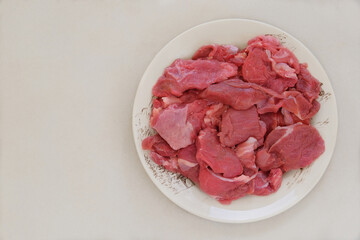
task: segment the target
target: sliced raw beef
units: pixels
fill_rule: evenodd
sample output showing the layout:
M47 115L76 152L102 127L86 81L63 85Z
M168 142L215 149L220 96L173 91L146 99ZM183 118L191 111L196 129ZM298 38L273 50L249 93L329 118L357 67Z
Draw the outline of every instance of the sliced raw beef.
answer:
M259 171L255 179L253 180L254 184L254 190L252 194L255 195L265 196L275 192L280 188L282 180L282 173L281 169L277 168L273 169L271 169L269 173L266 173L262 171Z
M277 157L275 153L269 153L267 149L266 148L259 150L256 154L256 165L263 171L268 171L274 168L278 168L280 167L284 164L284 160L282 158L278 157Z
M281 108L283 103L282 100L276 97L270 97L268 98L263 100L256 104L257 106L257 110L259 114L269 113L270 112L275 113Z
M310 118L307 118L303 120L299 119L296 115L288 111L284 108L282 108L281 111L282 120L280 124L278 126L292 125L293 124L300 122L304 124L310 125Z
M261 122L255 107L248 108L250 109L240 111L230 108L223 114L222 119L220 126L220 133L219 131L220 142L225 146L232 147L247 140L250 137L254 137L258 140L262 139L266 131L266 127L265 123Z
M157 164L172 172L178 172L179 168L178 167L178 162L176 157L165 157L161 155L154 151L151 151L150 154L151 159Z
M297 59L291 51L281 45L279 41L275 38L270 36L259 36L249 41L246 51L248 53L248 57L246 58L242 67L242 75L246 81L262 85L274 90L279 93L281 93L290 87L294 87L297 82L297 73L299 73L299 63Z
M239 158L236 155L235 151L229 148L223 147L220 143L215 129L206 128L206 129L200 131L199 135L196 142L197 152L196 157L198 162L210 167L215 173L221 174L225 177L234 177L242 174L243 168Z
M161 166L163 166L168 170L173 172L177 172L178 170L177 159L176 154L177 156L177 151L176 151L170 147L166 141L157 134L156 135L147 137L147 138L143 140L142 144L142 148L147 150L151 150L150 155L151 159L156 163Z
M307 64L300 64L300 72L298 81L296 85L296 89L300 92L311 102L316 99L319 95L321 86L321 83L314 77L310 73L307 68Z
M278 163L283 161L282 168L283 170L288 171L294 169L302 168L308 166L324 152L325 148L324 142L317 130L314 127L300 123L284 127L278 127L269 134L265 142L265 149L268 154L266 157L266 152L259 151L257 155L256 164L263 170L279 167ZM262 155L258 156L260 152Z
M316 100L320 91L321 83L311 75L307 68L307 64L300 64L294 54L280 43L278 39L272 36L258 36L249 41L247 47L241 50L234 46L213 44L204 46L198 49L190 60L176 59L163 73L152 90L154 95L150 120L151 127L158 133L143 140L142 148L150 151L149 156L154 162L170 171L179 173L191 180L206 193L225 204L246 195L266 195L276 192L280 187L283 173L290 170L306 167L321 155L325 149L324 142L316 129L310 125L312 117L319 111L320 103Z
M271 113L267 113L259 115L261 122L262 120L265 124L267 129L266 134L267 135L269 133L278 126L279 126L279 119L278 114L280 113L273 113L269 112Z
M309 125L310 123L310 118L303 120L299 119L297 116L283 108L281 110L275 113L271 112L259 115L260 116L260 120L264 122L266 125L267 130L266 135L269 133L278 126L286 126L294 124L300 122Z
M206 112L204 119L204 122L207 127L214 128L218 127L221 121L221 117L224 112L228 109L228 106L221 103L217 103L210 106Z
M238 48L232 45L226 45L210 44L212 45L207 45L203 46L195 52L195 53L192 58L193 60L200 59L207 59L211 60L214 59L222 62L227 61L228 61L232 58L239 52Z
M199 167L199 165L196 159L196 154L197 150L195 144L193 144L185 148L180 149L178 152L178 159L179 172L186 177L187 177L193 181L193 182L198 183Z
M239 158L243 166L243 171L244 175L251 176L257 173L257 167L255 163L255 150L258 146L259 145L257 139L253 137L250 137L244 142L240 144L236 147L236 154Z
M201 127L205 113L208 102L204 100L197 100L189 104L179 104L181 105L174 104L165 109L159 108L160 109L154 108L152 114L150 121L151 125L159 134L173 149L177 150L185 147L191 144L195 141L197 134Z
M201 165L199 175L199 185L202 190L206 193L210 195L217 200L224 204L230 204L232 200L234 200L244 196L249 193L250 193L250 189L247 183L252 180L256 176L251 176L251 177L243 175L236 177L231 178L227 178L215 173L210 169Z
M270 61L272 62L274 71L278 69L275 65L277 64L286 63L290 68L296 70L294 71L297 75L300 71L300 66L298 60L294 54L290 50L285 47L281 45L280 41L276 38L272 36L258 36L249 41L246 50L248 52L252 51L253 49L258 48L266 50L266 54L267 54ZM288 78L290 76L282 76ZM294 70L289 70L292 72ZM280 75L281 77L281 72Z
M222 62L211 60L190 60L176 59L170 66L166 68L163 75L158 80L152 91L154 96L163 97L174 95L175 96L181 96L184 91L191 89L206 89L210 84L222 81L234 76L237 74L237 66L231 63Z
M274 96L278 98L283 98L283 96L277 93L270 89L265 88L255 84L249 83L244 82L238 79L232 79L219 83L213 84L203 91L199 96L199 97L213 101L222 103L228 105L237 110L245 110L262 101Z
M311 104L300 92L296 91L288 91L283 93L284 97L282 107L288 111L292 113L297 117L302 120L308 119L312 117L318 112L320 108L320 104L315 100Z
M142 148L146 150L152 150L165 157L172 157L176 156L177 152L169 146L169 145L159 134L155 134L157 135L150 136L143 140L142 144Z
M291 79L280 77L276 78L270 79L269 80L266 85L266 87L267 87L277 92L277 93L281 93L283 92L290 87L294 87L297 82L297 80L295 79Z
M242 75L246 81L264 86L266 85L269 79L273 79L276 78L276 73L272 70L272 66L270 61L264 49L256 48L249 52L249 53L242 67Z

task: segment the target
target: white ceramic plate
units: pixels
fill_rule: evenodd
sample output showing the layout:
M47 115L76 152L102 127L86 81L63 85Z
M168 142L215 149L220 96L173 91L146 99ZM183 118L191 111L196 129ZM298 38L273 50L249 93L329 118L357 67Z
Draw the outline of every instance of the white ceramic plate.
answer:
M165 195L176 204L187 211L198 216L215 221L232 223L251 222L271 217L284 211L295 205L311 191L320 179L329 164L336 141L337 129L337 111L334 93L330 82L322 66L311 52L299 41L289 34L271 25L252 20L236 19L227 19L209 22L199 25L184 32L168 43L154 58L146 70L138 87L133 108L133 133L138 154L145 169L150 178L161 191ZM319 99L321 108L312 123L319 131L325 142L326 151L313 164L306 168L289 172L284 175L281 188L274 194L267 196L247 196L234 201L229 205L223 205L202 192L192 182L181 176L167 171L152 162L147 151L143 151L141 147L142 139L154 133L149 125L149 118L151 110L152 88L158 78L163 72L164 68L171 64L176 58L191 58L192 54L201 46L212 43L227 44L232 44L241 48L245 47L249 39L262 34L270 34L275 36L298 57L299 61L308 63L310 72L322 83L322 95Z

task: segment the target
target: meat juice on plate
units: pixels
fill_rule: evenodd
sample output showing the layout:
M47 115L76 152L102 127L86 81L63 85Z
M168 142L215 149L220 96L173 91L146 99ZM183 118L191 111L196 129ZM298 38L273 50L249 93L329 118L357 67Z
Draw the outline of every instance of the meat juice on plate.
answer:
M150 156L153 161L170 171L180 173L194 182L201 190L222 203L229 204L234 200L249 194L264 196L275 192L280 188L283 174L288 171L308 166L320 156L325 150L324 142L317 130L310 125L310 119L320 110L320 105L316 100L320 92L320 82L310 74L305 63L300 63L292 52L280 44L279 40L271 36L259 36L249 40L246 48L241 50L235 46L214 44L204 46L197 50L191 59L177 59L165 69L152 90L154 96L152 113L150 119L150 125L158 134L143 139L142 148L150 151Z

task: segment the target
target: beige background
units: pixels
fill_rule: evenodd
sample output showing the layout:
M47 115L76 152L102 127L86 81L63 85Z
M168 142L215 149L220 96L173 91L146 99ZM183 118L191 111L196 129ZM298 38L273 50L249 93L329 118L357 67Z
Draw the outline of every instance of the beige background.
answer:
M0 166L0 240L35 239L195 239L360 239L360 127L359 93L360 89L360 4L359 0L339 1L284 1L257 0L253 1L225 0L217 1L177 1L173 0L141 1L64 0L52 1L0 1L0 82L1 99L0 120L1 151ZM168 200L148 178L136 154L131 131L131 111L137 85L146 67L157 52L170 40L183 31L200 23L221 18L247 18L259 20L275 25L297 37L316 55L326 70L332 82L338 102L339 128L337 144L332 161L320 182L308 196L293 208L273 218L255 223L237 225L214 223L189 214Z

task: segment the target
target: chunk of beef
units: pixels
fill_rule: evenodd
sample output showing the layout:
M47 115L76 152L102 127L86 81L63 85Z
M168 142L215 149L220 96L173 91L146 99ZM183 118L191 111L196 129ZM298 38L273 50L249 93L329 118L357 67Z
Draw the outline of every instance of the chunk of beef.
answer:
M172 95L180 97L184 91L191 89L206 89L210 84L223 81L237 74L237 66L231 63L222 62L210 60L190 60L176 59L170 66L166 68L162 76L159 78L152 91L154 96L163 97L168 97Z

